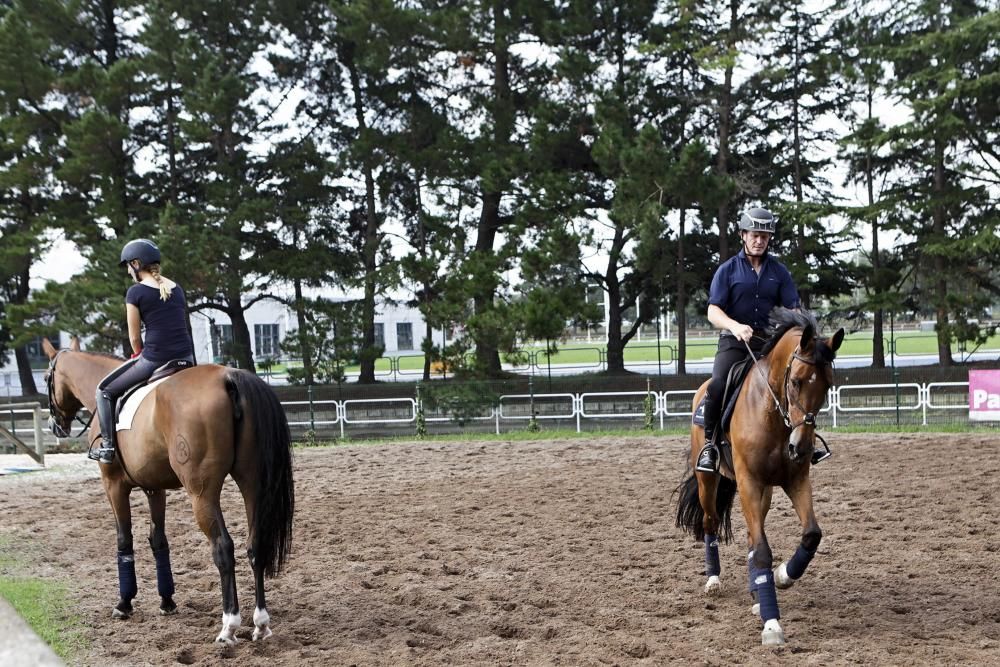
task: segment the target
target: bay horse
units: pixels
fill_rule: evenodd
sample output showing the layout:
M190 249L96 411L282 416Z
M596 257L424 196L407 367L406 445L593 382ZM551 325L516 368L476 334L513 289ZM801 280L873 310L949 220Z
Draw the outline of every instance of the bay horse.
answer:
M830 338L819 338L815 318L810 314L779 308L771 313L771 334L741 386L727 434L732 450L732 467L724 462L718 474L693 471L677 488L678 499L676 525L705 542L706 594L715 594L721 590L718 542L720 537L727 542L732 538L730 515L733 499L737 491L747 527L749 550L747 559L750 593L764 626L761 637L763 645L780 645L786 643L780 624L776 588L787 589L803 575L823 536L814 513L810 473L815 442L815 419L834 380L832 364L845 335L842 328ZM772 555L764 528L775 485L782 488L791 501L802 528L801 542L793 556L772 571ZM705 440L703 427L692 423L688 470L693 470ZM707 380L698 390L692 403L695 410L708 387Z
M117 560L120 599L111 612L114 619L130 618L137 589L134 561L130 493L140 487L147 496L151 517L149 541L155 561L161 615L176 613L169 547L164 530L167 489L185 488L198 526L209 539L213 560L220 574L223 612L222 628L215 642L234 645L241 620L236 587L234 547L219 504L224 479L231 475L242 494L248 521L248 556L254 573L256 594L253 640L264 639L272 634L265 598L264 577L275 577L286 564L291 547L294 498L290 436L286 416L272 389L252 373L217 365L199 365L167 377L141 402L130 429L118 432L116 456L111 464L100 464L102 482L113 511L117 530ZM76 338L69 349L56 350L46 338L42 345L50 361L47 376L51 428L57 437L68 437L72 421L82 407L95 414L95 391L102 378L124 361L110 356L82 351ZM90 443L99 437L99 427L95 422L90 428Z

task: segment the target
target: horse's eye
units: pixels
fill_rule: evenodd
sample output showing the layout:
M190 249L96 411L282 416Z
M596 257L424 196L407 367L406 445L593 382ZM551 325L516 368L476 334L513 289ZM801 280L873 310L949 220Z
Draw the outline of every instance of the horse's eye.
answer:
M800 389L802 384L801 380L797 379L792 379L792 384L795 389Z

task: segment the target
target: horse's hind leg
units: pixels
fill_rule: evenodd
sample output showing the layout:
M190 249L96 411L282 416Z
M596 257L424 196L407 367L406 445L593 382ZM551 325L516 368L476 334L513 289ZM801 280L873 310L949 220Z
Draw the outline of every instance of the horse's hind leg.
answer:
M241 621L236 587L234 545L226 527L219 503L221 488L217 487L192 497L195 518L203 533L209 538L212 550L213 560L219 570L223 603L222 629L214 641L231 645L236 642L236 633L240 627Z
M157 583L158 592L161 598L160 611L161 615L168 615L176 613L176 605L173 600L174 584L170 562L169 547L164 528L166 501L166 494L164 490L146 491L151 517L151 525L149 541L156 565Z
M131 509L129 499L131 488L118 479L112 479L105 474L103 478L106 494L112 507L116 522L117 544L117 563L120 598L112 611L112 617L118 619L128 619L133 613L132 601L137 594L137 583L135 571L132 530Z
M255 607L253 618L255 628L252 637L254 641L266 639L271 636L270 619L266 604L264 577L264 564L257 562L253 546L256 538L255 527L255 516L256 500L254 492L253 475L248 471L252 468L245 458L238 463L231 473L242 493L248 521L248 540L247 555L254 573L255 587Z
M817 522L813 509L811 485L808 475L803 475L797 479L793 485L789 486L786 490L800 521L802 528L802 535L800 543L791 559L784 562L775 570L775 585L780 589L790 588L804 573L816 552L822 537L822 532Z
M717 511L717 498L720 475L708 473L695 473L698 483L698 490L699 502L703 511L702 527L704 533L706 577L705 593L711 595L719 594L722 588L720 578L721 568L718 545L718 534L720 526L720 518Z

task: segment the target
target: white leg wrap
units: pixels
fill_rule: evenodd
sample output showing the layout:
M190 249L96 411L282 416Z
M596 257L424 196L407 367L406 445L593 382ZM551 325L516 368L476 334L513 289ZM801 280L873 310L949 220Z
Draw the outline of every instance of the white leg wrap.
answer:
M777 589L788 589L794 584L796 580L791 578L787 573L787 561L780 564L774 571L774 582Z
M786 644L785 638L781 627L777 619L772 619L767 621L761 634L762 638L762 645L767 646L777 646Z
M708 579L707 583L705 585L705 593L709 595L715 595L720 593L722 589L720 578L715 575L711 575Z
M256 608L253 615L253 619L255 627L253 634L253 641L266 639L273 634L269 626L270 618L266 609Z
M236 633L241 625L241 617L239 613L231 615L224 613L222 620L222 629L215 641L218 643L223 643L230 646L235 644L237 640Z
M751 612L755 617L760 618L760 604L758 603L754 603L751 608Z

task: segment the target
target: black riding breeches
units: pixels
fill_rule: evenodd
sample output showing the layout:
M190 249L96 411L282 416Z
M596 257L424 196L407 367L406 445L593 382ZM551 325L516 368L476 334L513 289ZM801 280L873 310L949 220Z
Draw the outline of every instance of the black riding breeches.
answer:
M722 335L719 340L718 349L714 360L712 377L706 391L704 417L706 433L714 433L722 413L726 380L732 367L749 355L746 344L732 335ZM764 344L764 340L755 335L750 342L750 346L756 356Z

